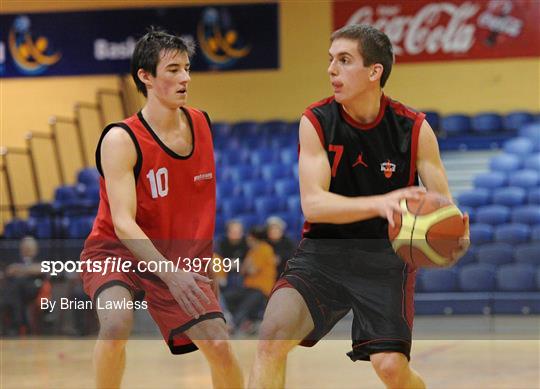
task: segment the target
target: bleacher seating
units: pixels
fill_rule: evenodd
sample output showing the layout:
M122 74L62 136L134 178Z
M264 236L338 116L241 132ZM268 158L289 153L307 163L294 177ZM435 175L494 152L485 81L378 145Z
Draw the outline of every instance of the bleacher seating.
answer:
M528 112L517 111L502 115L487 112L472 116L459 114L442 116L435 112L428 113L428 119L433 128L441 130L440 148L484 148L499 147L502 152L489 160L489 166L475 166L468 178L473 185L456 196L459 207L470 215L471 249L453 269L420 270L418 274L416 312L438 314L539 313L540 275L540 123L534 123L535 116ZM224 233L225 223L232 218L240 220L246 228L263 223L269 216L278 215L286 221L288 234L298 239L303 224L298 185L298 123L274 120L260 123L249 121L237 123L213 123L213 131L216 161L217 199L216 236ZM99 174L96 169L87 168L79 171L76 184L57 187L53 203L38 203L30 208L28 220L14 219L5 225L4 238L16 239L29 233L41 238L59 238L84 239L90 231L99 199Z

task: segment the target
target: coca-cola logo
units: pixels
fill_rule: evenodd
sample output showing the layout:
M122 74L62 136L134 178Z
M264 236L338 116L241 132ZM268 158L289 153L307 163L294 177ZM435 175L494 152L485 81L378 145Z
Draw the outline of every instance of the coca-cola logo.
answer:
M433 54L440 52L447 54L460 54L468 52L475 43L476 32L478 27L486 29L492 32L508 34L513 37L518 36L522 30L523 22L509 15L513 6L504 1L499 0L490 2L483 13L479 13L481 7L477 3L469 2L458 4L447 2L428 3L413 14L402 14L402 5L392 5L364 6L355 11L348 20L347 24L361 23L371 25L386 33L391 41L396 55L417 55L422 53ZM506 3L504 11L495 8L502 3ZM478 14L477 20L472 19Z

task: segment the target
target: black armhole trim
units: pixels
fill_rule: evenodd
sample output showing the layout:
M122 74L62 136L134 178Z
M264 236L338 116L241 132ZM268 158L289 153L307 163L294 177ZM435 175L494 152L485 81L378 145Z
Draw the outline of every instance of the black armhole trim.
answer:
M204 115L207 121L210 131L212 132L212 123L207 112L206 111L202 111L202 112Z
M195 134L193 122L189 112L185 107L179 108L183 111L187 118L190 129L192 136L192 149L189 155L183 156L176 153L164 144L145 119L140 110L137 114L137 116L147 130L158 144L167 154L173 158L178 159L186 159L190 158L193 154L195 150L196 144Z
M142 167L143 158L141 149L139 144L132 130L127 124L121 122L119 123L113 123L106 126L101 135L96 149L95 155L96 165L97 169L102 177L104 177L101 165L101 157L100 153L101 149L101 144L105 136L111 128L116 127L120 127L126 131L132 140L134 144L137 154L137 161L133 169L134 173L135 181L137 181L140 171Z

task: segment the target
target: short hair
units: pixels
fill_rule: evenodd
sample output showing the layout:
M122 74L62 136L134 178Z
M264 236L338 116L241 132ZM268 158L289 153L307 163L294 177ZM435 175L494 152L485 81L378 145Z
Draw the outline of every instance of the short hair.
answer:
M163 51L177 51L180 53L187 53L190 58L196 49L194 43L178 36L172 35L161 29L151 26L147 33L137 41L131 60L131 74L138 91L147 97L147 92L146 85L138 78L138 69L142 69L150 73L155 77L158 64Z
M385 33L369 25L363 24L352 24L343 27L332 33L330 41L332 42L337 39L343 38L358 41L358 50L364 61L364 66L369 66L376 63L383 64L383 73L380 79L380 86L384 87L388 78L389 78L394 60L394 55L391 41Z

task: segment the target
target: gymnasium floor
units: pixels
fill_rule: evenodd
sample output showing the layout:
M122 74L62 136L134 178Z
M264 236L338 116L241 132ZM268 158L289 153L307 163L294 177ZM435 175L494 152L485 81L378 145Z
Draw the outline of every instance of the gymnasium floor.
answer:
M430 388L491 388L526 389L540 388L540 349L538 317L500 318L493 319L479 318L453 318L420 318L416 320L418 336L413 346L412 366L421 372ZM1 340L0 354L1 388L93 388L91 358L94 341L90 338L78 339L27 338ZM297 348L290 354L288 366L287 388L383 388L368 363L360 362L352 363L345 355L350 346L350 341L345 340L348 323L345 319L329 338L311 349ZM200 352L177 357L171 356L162 340L145 340L134 338L128 343L126 371L123 384L123 388L212 388L209 372ZM233 345L246 375L250 369L255 351L256 340L233 340Z

